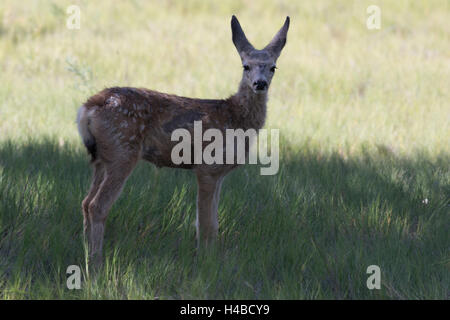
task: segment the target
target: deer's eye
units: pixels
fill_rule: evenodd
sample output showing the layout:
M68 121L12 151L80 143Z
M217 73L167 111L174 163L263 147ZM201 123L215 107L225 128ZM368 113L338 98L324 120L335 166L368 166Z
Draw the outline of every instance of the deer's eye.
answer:
M270 68L270 70L272 73L275 72L276 66L274 66Z
M250 69L251 68L247 65L244 65L243 67L245 71L249 71Z

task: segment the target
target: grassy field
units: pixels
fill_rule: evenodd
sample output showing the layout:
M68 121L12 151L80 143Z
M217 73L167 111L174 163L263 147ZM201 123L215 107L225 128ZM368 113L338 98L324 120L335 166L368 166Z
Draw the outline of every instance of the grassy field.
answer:
M118 1L23 1L3 0L0 4L0 299L449 299L450 295L450 89L450 3L446 1L251 1ZM106 227L104 271L96 277L85 277L80 290L66 289L66 267L77 264L85 271L85 250L82 239L81 202L88 189L90 177L89 159L79 138L75 123L76 111L88 96L107 86L138 86L186 96L209 98L227 97L236 91L241 75L241 63L231 40L230 17L236 13L250 41L258 48L264 47L281 26L287 14L291 17L291 28L270 91L267 127L280 129L280 172L273 176L260 176L258 166L248 165L235 170L225 179L219 211L220 241L209 255L195 252L195 180L191 171L158 169L147 163L139 164L110 213ZM373 3L381 7L381 30L366 29L367 7ZM381 290L369 290L366 285L368 265L378 265L381 270ZM72 3L81 8L81 29L66 29L67 8Z

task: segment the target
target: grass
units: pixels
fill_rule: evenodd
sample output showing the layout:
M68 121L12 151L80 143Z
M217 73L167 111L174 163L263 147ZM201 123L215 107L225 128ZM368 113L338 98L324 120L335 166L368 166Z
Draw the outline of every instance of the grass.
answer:
M81 7L81 30L69 30L65 26L68 1L6 1L0 5L0 232L0 298L11 299L449 299L450 132L449 127L450 76L449 3L445 1L362 1L334 2L260 1L249 4L242 2L156 2L130 1L111 6L105 1L75 1ZM107 86L141 86L182 95L206 98L226 97L237 89L242 66L231 40L229 21L232 13L237 15L248 37L257 48L266 45L289 14L292 26L270 90L267 128L280 128L280 172L274 176L260 176L258 166L246 165L233 172L225 180L219 212L220 239L216 249L208 255L195 251L195 180L189 171L158 169L146 163L139 164L107 219L105 246L105 270L96 278L86 276L79 291L66 289L66 267L79 264L86 274L80 205L89 185L88 157L81 144L74 121L78 106L91 94ZM378 32L365 29L366 10L371 3L381 6L382 26ZM381 290L368 290L366 268L374 264L381 267Z

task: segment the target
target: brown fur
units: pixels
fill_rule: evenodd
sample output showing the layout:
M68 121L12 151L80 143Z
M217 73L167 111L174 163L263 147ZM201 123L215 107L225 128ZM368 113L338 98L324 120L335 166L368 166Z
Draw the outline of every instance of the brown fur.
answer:
M217 128L225 135L225 129L260 129L265 124L267 93L256 93L242 78L238 92L227 99L219 100L195 99L162 93L142 88L119 87L107 88L88 99L80 109L78 118L79 130L87 147L97 151L93 156L94 173L91 188L82 204L85 234L89 243L90 258L100 262L104 230L104 224L110 208L119 195L126 180L140 158L149 161L160 167L169 167L189 169L196 173L198 185L197 208L197 238L199 243L207 243L217 235L218 229L217 212L222 182L226 174L236 167L236 164L189 164L175 165L171 159L171 150L178 142L171 141L171 133L178 128L185 128L190 131L193 138L193 122L201 119L203 132L210 128ZM241 41L238 34L235 41Z

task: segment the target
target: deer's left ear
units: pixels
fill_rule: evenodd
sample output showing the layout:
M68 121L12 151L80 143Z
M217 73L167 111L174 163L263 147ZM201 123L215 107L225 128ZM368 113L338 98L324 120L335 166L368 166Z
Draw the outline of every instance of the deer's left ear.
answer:
M255 49L247 39L245 35L237 18L233 15L232 18L231 22L232 34L232 40L241 58L245 55Z
M278 58L282 50L286 43L287 37L287 33L289 28L290 20L289 16L287 16L284 24L282 27L274 37L270 43L263 49L266 50L276 59Z

